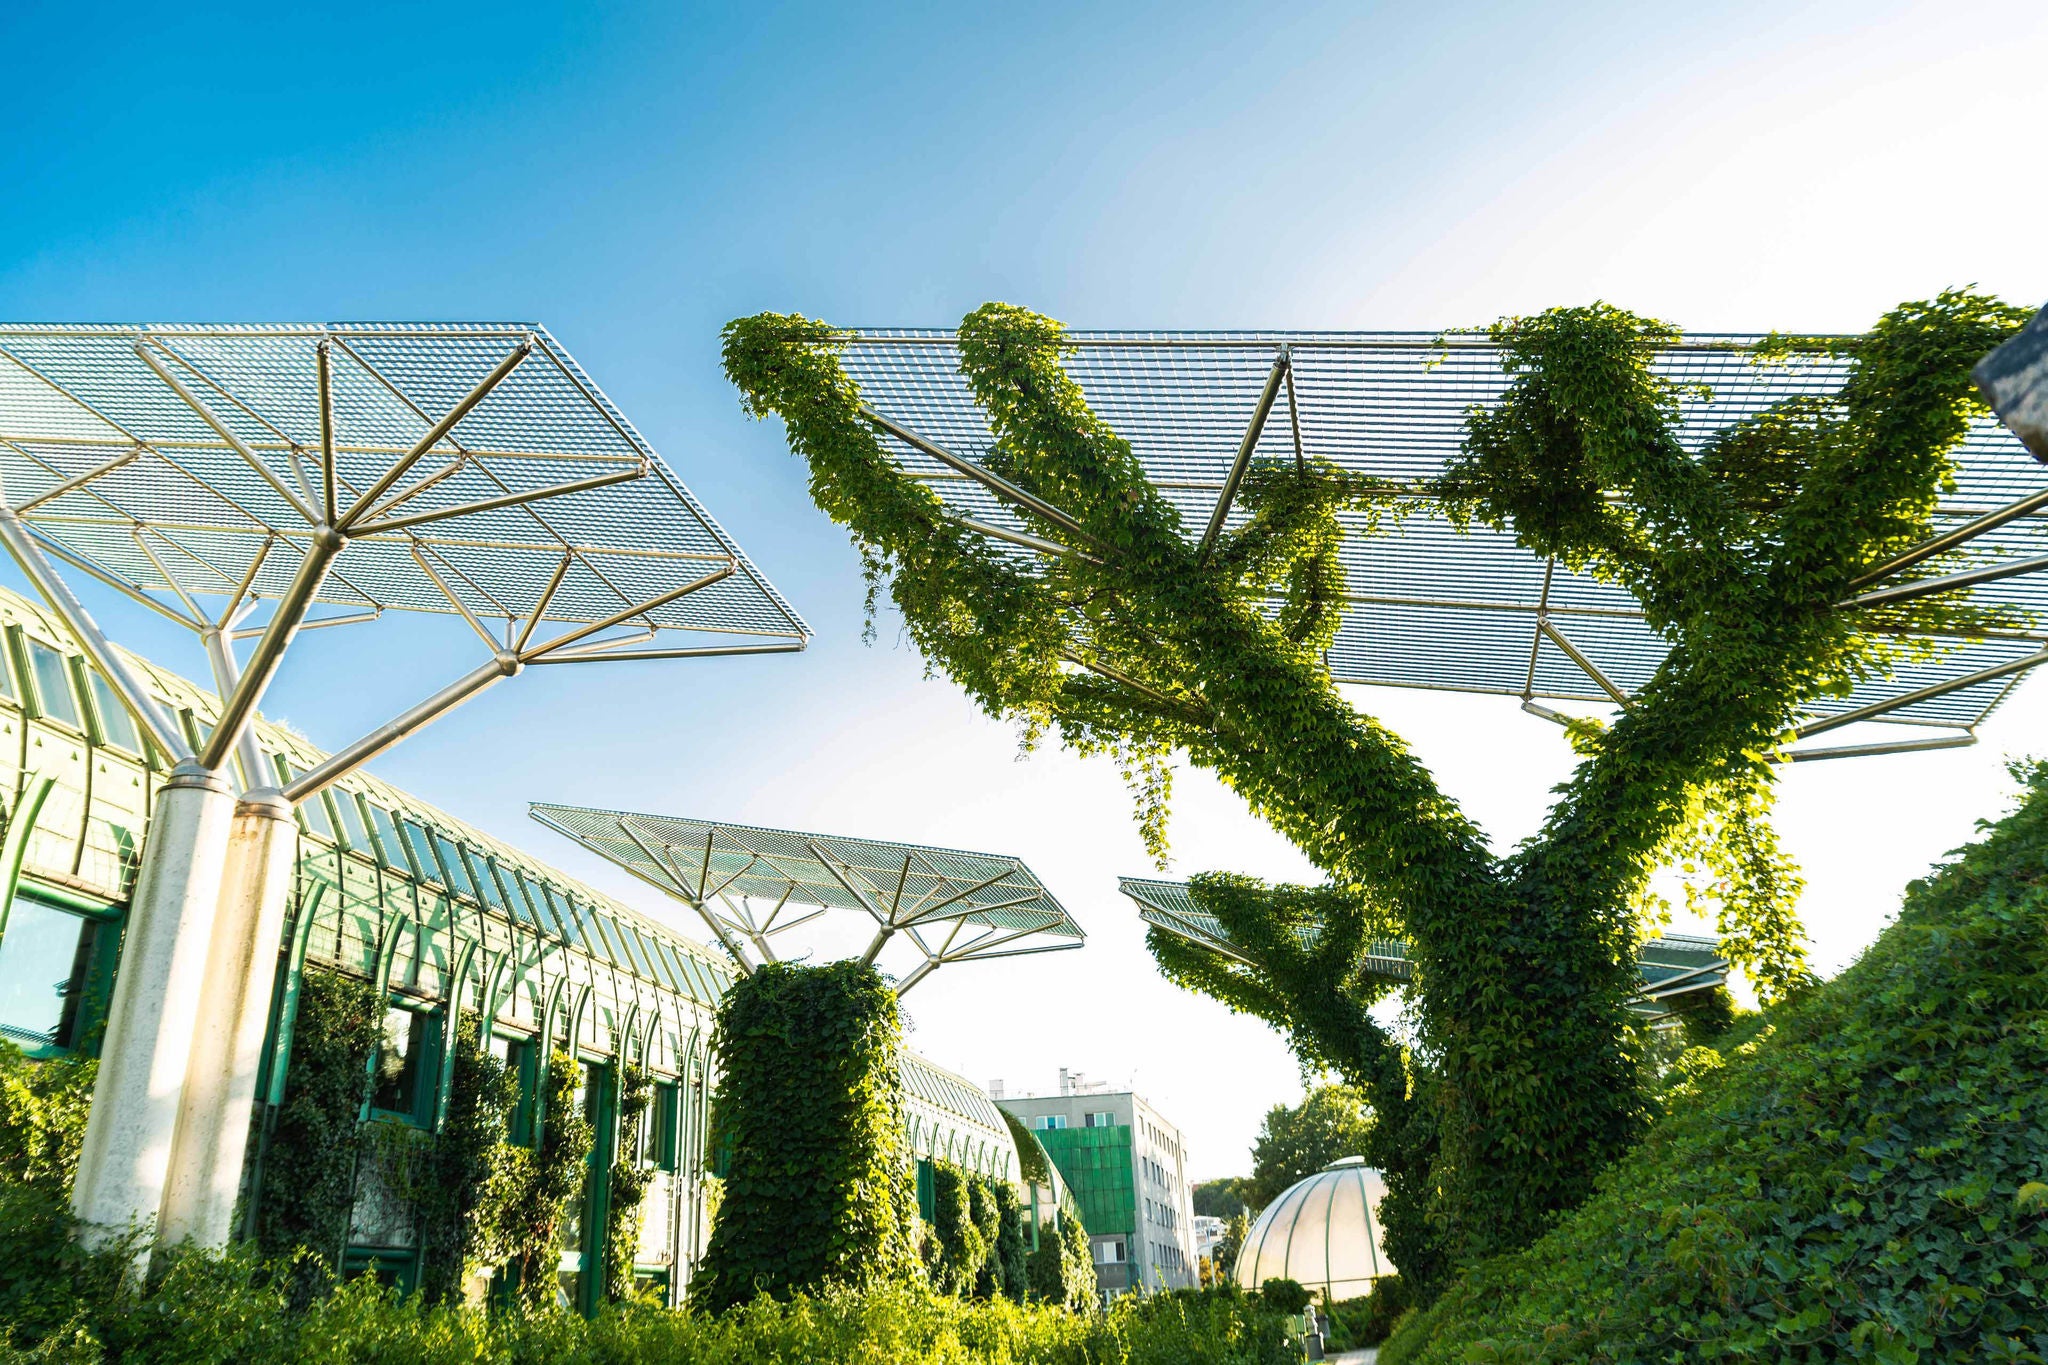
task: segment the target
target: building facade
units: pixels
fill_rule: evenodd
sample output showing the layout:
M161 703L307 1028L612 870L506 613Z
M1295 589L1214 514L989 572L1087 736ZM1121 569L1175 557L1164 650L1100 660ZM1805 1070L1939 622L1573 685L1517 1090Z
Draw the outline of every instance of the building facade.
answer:
M1040 1143L1063 1177L1088 1231L1100 1288L1105 1296L1195 1287L1198 1283L1191 1187L1186 1177L1186 1152L1180 1131L1140 1095L1084 1084L1062 1071L1060 1094L1001 1096L995 1102L1019 1120Z
M562 1302L588 1312L601 1297L600 1240L620 1136L615 1114L620 1067L645 1066L655 1085L641 1148L652 1170L642 1208L636 1276L677 1300L707 1239L705 1136L715 1075L709 1048L715 1007L734 977L729 962L689 938L361 770L298 806L301 835L245 1190L261 1195L266 1132L291 1086L291 1050L299 985L309 968L373 983L387 1010L363 1117L433 1132L445 1117L455 1027L466 1012L481 1020L486 1043L522 1081L522 1110L530 1111L547 1053L565 1048L576 1060L584 1111L597 1129L583 1193L566 1222L559 1269ZM21 597L0 592L0 959L0 1037L36 1056L95 1050L120 960L123 922L166 759L144 740L104 680L69 645L63 625ZM904 1061L907 1135L915 1152L1013 1180L1020 1165L1006 1123L976 1087L916 1057ZM417 1259L412 1211L367 1169L360 1178L344 1265L409 1284ZM218 703L211 691L131 656L135 670L196 743L211 731ZM287 728L258 719L254 728L265 773L240 785L275 785L326 756Z

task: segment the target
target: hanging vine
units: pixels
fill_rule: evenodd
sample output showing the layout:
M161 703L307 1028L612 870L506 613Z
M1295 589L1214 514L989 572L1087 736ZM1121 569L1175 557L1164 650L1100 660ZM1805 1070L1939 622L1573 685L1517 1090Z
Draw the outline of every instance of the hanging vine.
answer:
M416 1192L420 1294L430 1304L460 1299L467 1275L503 1257L509 1243L506 1216L519 1164L509 1140L511 1120L518 1101L518 1078L480 1045L480 1019L474 1011L465 1011L456 1031L445 1117L426 1160L426 1174Z

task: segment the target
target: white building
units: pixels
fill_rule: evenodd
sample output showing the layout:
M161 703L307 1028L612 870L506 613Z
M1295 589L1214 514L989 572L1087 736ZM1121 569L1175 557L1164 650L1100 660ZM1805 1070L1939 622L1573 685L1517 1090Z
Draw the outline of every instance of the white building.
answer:
M1198 1278L1191 1186L1187 1178L1185 1145L1178 1129L1143 1098L1130 1091L1114 1091L1062 1069L1059 1094L1005 1096L1000 1081L990 1086L997 1103L1033 1130L1073 1194L1090 1237L1100 1287L1109 1298L1132 1289L1150 1291L1197 1286Z

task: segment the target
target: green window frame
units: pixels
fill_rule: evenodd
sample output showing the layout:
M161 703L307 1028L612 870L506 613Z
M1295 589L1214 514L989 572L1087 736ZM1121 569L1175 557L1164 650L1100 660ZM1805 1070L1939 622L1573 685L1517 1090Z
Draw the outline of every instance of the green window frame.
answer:
M560 923L563 936L574 946L583 948L586 938L585 929L572 898L552 885L547 885L546 890L549 903Z
M678 1170L678 1104L680 1087L672 1081L655 1081L647 1118L648 1131L642 1150L657 1169L672 1173Z
M338 788L330 788L323 795L330 803L336 815L343 836L351 850L367 857L374 857L370 837L355 795Z
M375 1057L368 1106L370 1115L393 1118L415 1126L431 1126L438 1098L442 1028L438 1010L413 1009L395 1001L388 1004ZM403 1028L403 1043L397 1066L391 1063L396 1028Z

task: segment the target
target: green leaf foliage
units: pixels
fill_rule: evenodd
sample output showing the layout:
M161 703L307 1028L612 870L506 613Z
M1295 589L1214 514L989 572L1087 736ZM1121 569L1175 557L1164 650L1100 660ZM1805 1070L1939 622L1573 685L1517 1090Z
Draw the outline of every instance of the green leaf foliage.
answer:
M1854 373L1837 394L1808 396L1731 427L1692 452L1677 439L1679 389L1652 362L1676 329L1602 304L1504 320L1491 329L1511 381L1499 404L1471 416L1464 451L1434 489L1455 519L1505 528L1525 547L1628 588L1671 651L1611 727L1579 727L1580 762L1536 837L1500 856L1398 737L1339 694L1319 656L1340 582L1333 547L1340 512L1373 531L1397 492L1310 460L1251 471L1251 521L1207 555L1065 370L1061 324L1007 304L975 309L957 331L961 372L994 437L986 466L1067 513L1079 531L1024 511L1029 530L1074 552L1029 561L948 519L934 491L898 472L866 417L828 325L764 313L726 327L724 366L750 412L781 417L819 508L846 527L919 651L989 712L1118 762L1134 783L1143 835L1162 854L1169 756L1211 770L1327 874L1328 889L1264 888L1246 879L1197 879L1197 899L1252 949L1244 963L1153 936L1151 946L1169 976L1284 1028L1302 1059L1364 1089L1377 1116L1375 1160L1390 1182L1383 1218L1404 1273L1424 1295L1456 1266L1525 1245L1589 1195L1596 1176L1638 1140L1655 1110L1627 1012L1647 879L1711 791L1730 792L1736 846L1755 828L1771 755L1803 708L1910 654L1900 631L1998 619L1949 596L1879 610L1837 610L1859 575L1925 536L1968 420L1982 409L1968 375L1974 362L2024 323L2025 312L1963 290L1896 308L1851 342L1775 341L1756 355L1762 365L1820 345L1848 352ZM1797 982L1796 925L1785 923L1790 870L1760 836L1730 852L1725 901L1739 947L1770 990ZM1396 1045L1365 1013L1382 989L1359 970L1380 933L1405 938L1414 970L1415 1051Z
M549 1057L542 1084L538 1142L530 1149L513 1149L504 1176L507 1187L500 1224L506 1270L522 1304L531 1312L553 1305L558 1290L559 1230L574 1201L584 1196L589 1174L589 1156L596 1136L577 1099L582 1066L572 1052L558 1046Z
M1246 1212L1252 1207L1248 1190L1250 1177L1230 1177L1197 1183L1191 1191L1194 1215L1226 1218Z
M1768 1012L1769 1032L1701 1070L1633 1153L1602 1177L1593 1199L1527 1251L1482 1265L1394 1336L1382 1362L2015 1361L2048 1358L2048 1148L2048 768L2033 767L2022 806L1932 876L1911 886L1900 917L1846 973Z
M66 1056L39 1062L28 1057L19 1047L0 1039L0 1180L28 1186L67 1188L77 1164L97 1070L97 1061L84 1056Z
M367 981L310 968L301 977L284 1097L263 1154L263 1190L257 1218L257 1242L264 1252L276 1256L302 1249L311 1257L305 1264L336 1273L347 1237L360 1147L359 1118L368 1089L370 1060L382 1036L383 1008Z
M693 1302L710 1309L725 1308L765 1293L780 1297L838 1286L857 1288L922 1278L913 1242L916 1207L902 1123L899 1070L901 1024L895 996L871 966L848 961L822 966L768 963L739 980L720 1003L714 1046L720 1069L716 1103L722 1140L730 1145L722 1202L703 1263L691 1287Z
M427 1173L415 1196L419 1249L419 1290L429 1303L460 1298L465 1276L485 1263L496 1263L506 1252L505 1213L518 1174L525 1167L509 1143L511 1117L518 1100L518 1078L480 1045L480 1020L469 1010L457 1028L444 1123L432 1139L425 1161Z
M653 1079L645 1068L626 1061L619 1066L617 1112L618 1134L617 1152L610 1173L610 1196L604 1242L606 1298L615 1302L634 1293L634 1263L639 1243L642 1202L653 1177L654 1168L641 1149L643 1137L642 1121L653 1099Z

